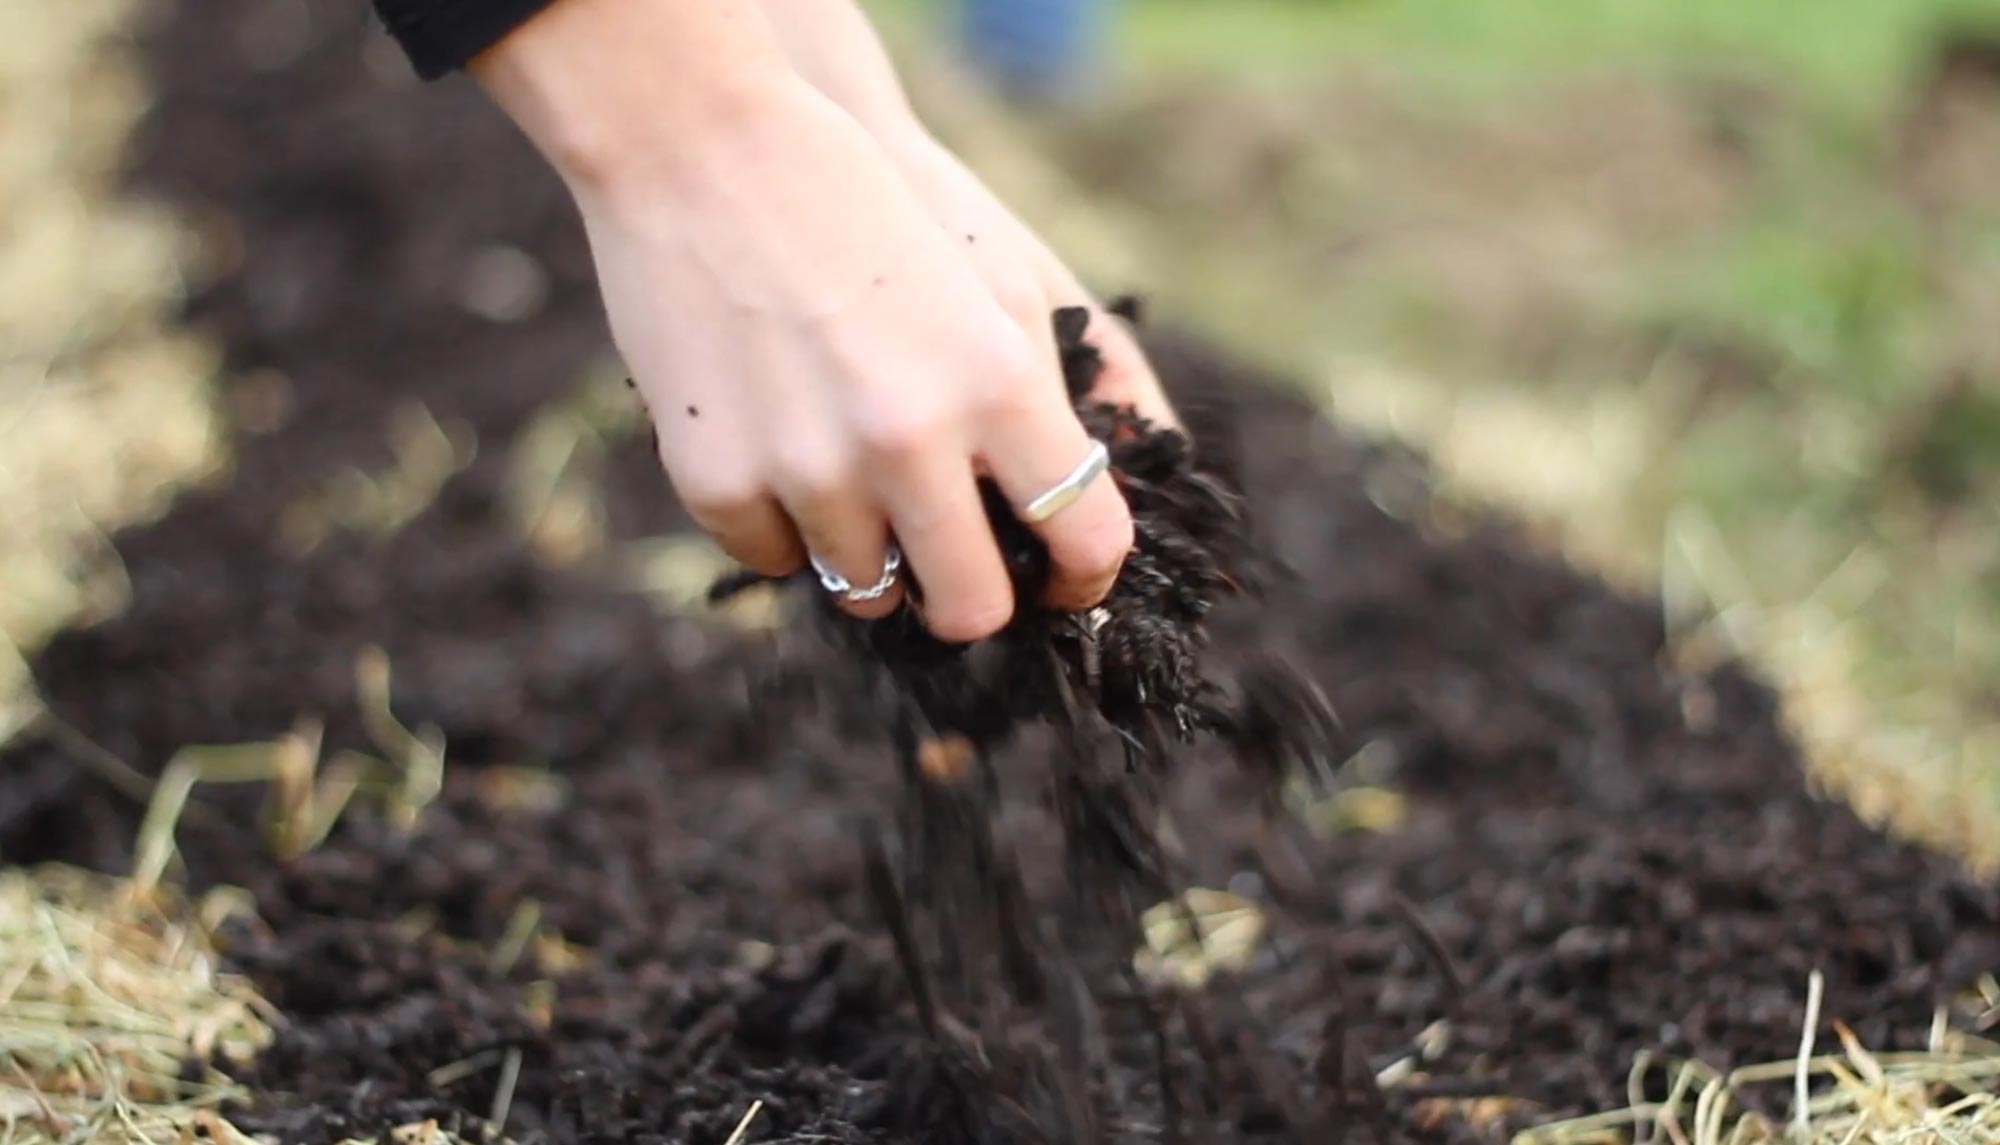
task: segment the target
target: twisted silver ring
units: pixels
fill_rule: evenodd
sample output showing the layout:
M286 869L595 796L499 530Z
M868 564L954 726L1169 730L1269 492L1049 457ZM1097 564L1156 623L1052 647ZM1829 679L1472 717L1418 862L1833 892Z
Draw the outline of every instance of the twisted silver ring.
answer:
M903 558L899 548L892 543L886 548L884 569L877 582L866 588L856 589L849 580L826 564L817 554L809 554L811 563L826 591L854 603L864 603L878 599L887 594L897 581Z
M1039 523L1047 520L1079 498L1092 482L1109 468L1109 450L1103 442L1092 440L1090 449L1083 461L1063 480L1038 496L1025 507L1022 514L1027 523Z

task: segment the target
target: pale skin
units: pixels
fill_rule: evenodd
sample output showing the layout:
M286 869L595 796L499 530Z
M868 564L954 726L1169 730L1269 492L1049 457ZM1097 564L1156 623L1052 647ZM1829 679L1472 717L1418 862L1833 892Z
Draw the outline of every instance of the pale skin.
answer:
M1092 306L1091 336L1108 363L1098 394L1171 424L1173 415L1135 340L1097 305L1065 265L920 123L865 15L848 0L558 0L471 63L469 70L550 161L575 198L589 237L613 336L657 425L661 459L680 499L722 549L769 576L799 571L811 551L857 586L876 582L892 538L922 589L922 619L941 638L962 643L992 635L1018 606L974 482L987 475L1020 507L1069 475L1091 446L1064 393L1049 316L1058 306ZM1132 519L1108 474L1037 529L1053 559L1047 605L1080 611L1104 598L1133 543ZM904 603L901 585L879 599L842 605L859 617L881 617Z

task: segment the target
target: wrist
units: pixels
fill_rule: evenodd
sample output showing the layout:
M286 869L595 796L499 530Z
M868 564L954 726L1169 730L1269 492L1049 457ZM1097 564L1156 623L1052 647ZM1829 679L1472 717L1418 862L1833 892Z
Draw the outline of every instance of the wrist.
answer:
M885 137L916 125L917 116L898 77L892 59L857 0L759 0L777 38L801 76L874 134Z
M468 69L578 195L609 194L623 184L677 179L702 162L706 152L780 109L800 82L755 5L747 0L557 0L472 62Z

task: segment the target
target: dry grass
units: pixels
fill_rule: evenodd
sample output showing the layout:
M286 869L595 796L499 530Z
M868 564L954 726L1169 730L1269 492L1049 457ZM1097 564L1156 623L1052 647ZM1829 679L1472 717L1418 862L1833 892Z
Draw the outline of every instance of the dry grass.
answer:
M517 438L510 451L506 495L509 514L543 559L556 564L573 564L601 551L605 541L604 511L600 494L604 463L612 447L644 425L644 414L625 386L623 365L614 358L593 366L568 396L545 407Z
M1626 1142L1689 1145L1987 1145L2000 1139L2000 1045L1949 1028L1942 1012L1935 1022L1926 1051L1876 1054L1863 1047L1844 1024L1836 1024L1841 1052L1819 1055L1815 1037L1823 1001L1823 979L1816 973L1810 981L1799 1052L1794 1059L1746 1066L1724 1074L1699 1062L1667 1063L1641 1058L1632 1068L1633 1103L1627 1108L1534 1128L1515 1136L1514 1145L1622 1145ZM1739 1097L1748 1089L1783 1085L1793 1091L1789 1115L1782 1124L1741 1108ZM1671 1080L1665 1100L1642 1102L1643 1082L1660 1067Z
M223 888L195 902L75 868L0 869L0 1140L12 1145L182 1145L201 1139L218 1145L270 1145L272 1138L247 1135L228 1120L223 1110L252 1095L227 1075L269 1045L281 1020L247 980L221 971L211 935L226 917L249 908L238 891ZM462 1140L428 1121L396 1128L390 1137L403 1145L462 1145Z
M220 1107L245 1095L222 1071L269 1044L275 1015L245 980L220 972L209 936L214 926L239 904L223 893L197 904L133 895L128 884L66 868L0 870L0 1085L0 1139L15 1142L155 1143L182 1140L198 1128L220 1143L246 1139L218 1115ZM190 1059L221 1066L184 1069Z
M142 793L150 800L136 846L134 877L117 879L65 867L0 868L0 1143L35 1145L184 1145L199 1138L224 1144L257 1141L228 1122L221 1111L254 1096L227 1076L269 1043L282 1019L243 978L221 972L212 936L224 918L252 907L242 892L223 887L191 905L168 878L176 851L175 832L199 783L256 783L267 787L261 830L274 855L297 855L318 845L356 798L372 798L390 821L409 828L442 788L446 744L435 727L408 728L390 710L390 664L378 649L368 649L355 669L363 722L382 758L342 751L322 761L319 722L308 718L274 742L185 748ZM575 952L540 930L538 910L526 910L510 949L495 953L511 962L533 943L537 958L549 963ZM408 1145L458 1145L461 1140L429 1122L398 1127L391 1137ZM509 1101L495 1103L488 1142L499 1142ZM71 749L102 752L73 732L67 732ZM60 721L44 716L44 731L62 735Z
M510 447L505 497L509 518L543 561L560 566L599 563L625 587L645 596L664 612L707 614L751 631L767 631L784 625L793 611L785 594L755 587L717 605L707 599L711 585L738 567L706 534L695 531L610 544L603 498L606 465L614 451L648 428L644 408L627 390L623 365L614 358L593 365L566 397L545 405Z
M1249 965L1268 927L1264 913L1254 902L1225 891L1192 886L1176 898L1150 906L1140 917L1145 945L1133 955L1134 970L1144 981L1198 991L1218 973L1241 971Z
M422 402L408 401L397 409L386 436L394 459L374 472L354 466L343 467L286 507L279 521L279 534L288 551L304 557L337 531L378 538L395 534L433 503L447 482L472 464L477 452L477 438L464 423L440 421Z
M64 622L101 615L121 607L124 581L104 534L160 510L176 487L217 466L217 425L208 390L215 362L207 347L167 327L180 290L187 244L180 228L161 212L119 199L115 171L127 132L144 109L145 91L120 35L132 5L126 0L0 4L0 212L8 237L0 246L0 743L33 716L23 655Z
M391 667L385 652L371 645L356 658L357 700L365 728L380 757L347 749L323 756L320 720L302 717L292 731L269 742L185 746L174 754L151 789L135 849L133 888L138 894L150 894L161 884L177 854L176 831L199 784L266 784L262 829L266 847L279 859L293 858L318 846L357 798L372 799L390 823L402 830L412 830L423 811L444 789L447 744L441 730L430 724L411 730L394 715L391 703Z
M748 1109L724 1145L739 1145L743 1142L752 1123L763 1107L763 1102L761 1099L754 1102Z

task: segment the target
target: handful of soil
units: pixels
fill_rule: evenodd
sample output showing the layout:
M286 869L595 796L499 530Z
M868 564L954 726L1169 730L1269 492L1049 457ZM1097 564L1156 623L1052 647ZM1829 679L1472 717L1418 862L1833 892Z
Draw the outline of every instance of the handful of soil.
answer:
M1127 500L1135 525L1135 545L1104 602L1082 613L1062 613L1040 605L1050 572L1049 552L989 479L980 487L1019 605L1013 619L991 638L969 645L949 644L932 635L911 606L873 622L849 617L804 573L797 579L814 587L818 615L840 643L887 679L898 705L935 735L962 739L981 750L997 747L1026 725L1046 723L1076 735L1089 715L1099 718L1125 741L1129 761L1162 759L1170 741L1186 742L1201 734L1265 741L1279 730L1259 715L1281 705L1300 718L1296 735L1322 733L1331 717L1303 679L1271 664L1254 669L1255 683L1237 702L1204 670L1205 622L1218 604L1257 591L1270 569L1258 554L1242 494L1230 476L1198 459L1191 436L1089 396L1105 366L1098 350L1085 340L1091 315L1084 308L1064 308L1052 316L1068 392L1089 434L1109 448L1111 474ZM717 600L763 579L748 575L721 582L712 594ZM1137 320L1137 304L1127 298L1111 307L1121 318ZM1244 743L1257 756L1271 756L1274 745ZM909 593L921 604L922 586L912 582Z
M1104 602L1078 615L1041 606L1050 568L1048 550L989 480L981 491L1019 603L1013 619L995 636L968 646L939 641L910 606L874 622L851 618L806 574L821 622L890 694L902 782L893 858L886 831L870 826L862 839L868 885L929 1039L914 1069L930 1104L910 1116L944 1143L1095 1140L1106 1111L1092 1107L1090 1079L1105 1067L1087 1051L1106 1005L1140 1012L1164 1045L1163 1011L1148 1002L1129 960L1143 940L1141 913L1186 888L1161 838L1163 785L1173 745L1206 735L1220 738L1270 797L1302 754L1327 751L1334 720L1317 687L1274 656L1241 665L1231 688L1209 671L1207 620L1225 600L1255 594L1272 570L1259 554L1239 485L1197 457L1191 436L1090 397L1104 360L1086 340L1089 312L1065 308L1053 318L1069 395L1090 434L1110 449L1110 469L1135 519L1135 544ZM1047 800L1061 833L1068 894L1062 903L1030 905L1020 863L998 822L1001 800L991 752L1025 727L1051 725L1057 734ZM744 576L715 587L719 597L762 579ZM1201 1028L1197 1002L1180 999L1185 1022ZM1103 750L1106 727L1123 752ZM1113 309L1128 320L1137 314L1127 302Z

